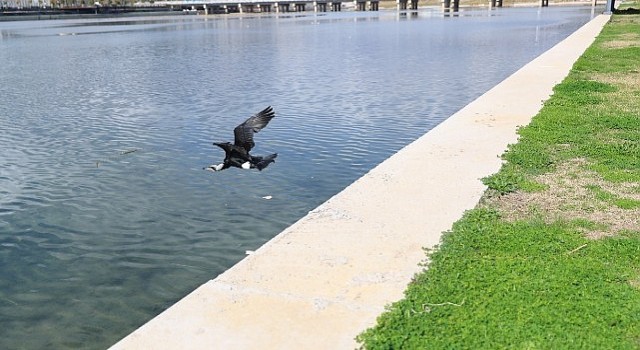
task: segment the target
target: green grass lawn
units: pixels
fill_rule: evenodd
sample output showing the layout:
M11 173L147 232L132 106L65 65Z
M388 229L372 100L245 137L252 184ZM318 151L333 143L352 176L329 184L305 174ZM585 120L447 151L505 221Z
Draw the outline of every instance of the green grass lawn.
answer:
M489 188L477 208L470 211L445 234L439 247L428 254L429 268L417 276L405 292L405 299L390 305L374 327L362 333L358 338L365 349L640 349L640 14L628 10L614 16L593 44L576 63L566 80L557 86L553 95L529 125L519 130L520 140L504 154L505 163L500 172L484 180Z

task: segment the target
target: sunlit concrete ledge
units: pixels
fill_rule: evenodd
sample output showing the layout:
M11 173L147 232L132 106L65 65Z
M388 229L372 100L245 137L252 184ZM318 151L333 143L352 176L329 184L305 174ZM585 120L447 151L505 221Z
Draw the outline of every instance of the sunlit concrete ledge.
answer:
M201 286L173 306L114 345L111 349L352 349L357 347L354 337L373 324L386 305L401 298L406 287L425 259L423 248L437 245L443 231L449 230L465 211L474 207L485 189L480 179L497 171L501 164L500 156L509 144L517 141L516 127L528 124L552 92L552 88L565 77L576 60L593 41L610 16L600 15L563 41L521 69L438 126L385 161L341 192L311 212L223 274Z

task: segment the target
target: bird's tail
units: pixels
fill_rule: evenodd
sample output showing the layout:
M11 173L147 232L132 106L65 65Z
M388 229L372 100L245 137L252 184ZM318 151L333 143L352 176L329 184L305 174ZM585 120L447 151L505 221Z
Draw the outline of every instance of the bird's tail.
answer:
M261 158L255 165L256 168L261 171L266 168L269 164L275 162L275 158L277 157L277 153L275 153Z

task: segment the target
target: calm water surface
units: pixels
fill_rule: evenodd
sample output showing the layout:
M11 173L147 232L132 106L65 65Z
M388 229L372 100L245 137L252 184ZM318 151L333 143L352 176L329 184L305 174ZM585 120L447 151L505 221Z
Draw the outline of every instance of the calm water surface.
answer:
M591 8L535 8L469 12L457 18L444 18L427 10L401 16L394 11L231 17L176 17L131 19L0 22L0 348L106 348L204 282L214 277L334 194L591 19ZM277 162L262 172L233 169L213 174L201 167L221 161L223 154L210 143L232 139L232 127L269 104L278 114L266 130L257 135L255 154L280 153Z

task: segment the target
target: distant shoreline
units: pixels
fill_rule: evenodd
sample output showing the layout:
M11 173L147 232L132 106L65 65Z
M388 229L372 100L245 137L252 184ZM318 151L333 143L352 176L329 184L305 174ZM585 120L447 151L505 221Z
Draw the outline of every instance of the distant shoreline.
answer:
M70 19L87 19L129 17L164 16L178 16L183 14L182 10L169 7L154 6L156 7L86 7L70 9L3 9L0 13L0 22L11 21L47 20ZM593 5L593 0L550 0L549 6L576 6ZM503 7L532 7L539 6L539 2L528 0L503 0ZM489 6L489 1L470 0L466 1L462 0L461 8L481 8ZM442 0L422 0L420 3L420 8L431 7L438 7L442 5ZM380 0L380 9L385 10L394 9L396 6L396 0ZM597 0L597 4L604 4L606 0ZM353 1L344 1L344 3L350 3ZM314 12L310 10L304 12Z
M127 17L156 16L160 16L181 15L181 11L174 10L168 7L138 8L126 8L118 7L108 8L104 7L97 10L93 7L84 7L86 8L68 9L63 10L57 9L44 9L40 11L36 9L4 10L0 13L0 22L5 21L49 20L64 19L104 18Z

